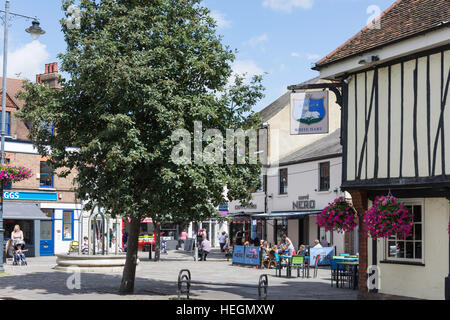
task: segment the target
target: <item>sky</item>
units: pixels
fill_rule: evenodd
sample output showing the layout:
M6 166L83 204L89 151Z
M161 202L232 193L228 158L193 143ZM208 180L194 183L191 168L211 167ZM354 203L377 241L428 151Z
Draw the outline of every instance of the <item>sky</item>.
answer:
M318 72L311 69L313 64L332 51L363 28L368 22L390 6L396 0L204 0L203 5L209 8L218 25L218 33L223 36L223 43L238 51L232 67L235 72L249 76L256 74L263 74L263 84L266 89L264 98L254 107L254 111L259 111L285 93L288 85L297 84L318 76ZM31 25L31 20L13 17L9 29L8 77L35 79L35 74L44 73L44 64L56 61L58 53L64 52L66 47L60 25L60 21L64 16L61 6L61 0L11 0L11 12L39 18L42 28L47 32L35 42L24 30ZM3 20L1 24L0 32L1 60L3 55ZM5 0L0 0L0 8L4 10ZM0 71L2 66L0 59Z

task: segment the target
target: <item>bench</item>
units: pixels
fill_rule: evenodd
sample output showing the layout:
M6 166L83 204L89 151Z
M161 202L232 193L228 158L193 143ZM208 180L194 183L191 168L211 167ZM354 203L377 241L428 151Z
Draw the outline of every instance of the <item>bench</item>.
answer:
M178 295L178 299L180 299L182 294L186 294L186 298L189 299L190 293L190 289L192 284L212 285L223 286L227 286L257 288L258 290L258 300L266 300L267 298L268 278L266 274L260 275L259 282L258 280L258 285L243 284L229 283L223 283L200 281L192 280L190 270L186 269L182 269L179 273L178 278L178 289L177 291Z

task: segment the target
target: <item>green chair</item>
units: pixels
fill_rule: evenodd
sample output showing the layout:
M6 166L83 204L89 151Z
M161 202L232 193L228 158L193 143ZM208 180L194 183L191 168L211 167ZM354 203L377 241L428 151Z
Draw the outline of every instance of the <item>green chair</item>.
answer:
M300 269L302 269L302 276L304 279L305 275L305 257L301 255L295 255L297 256L292 256L291 263L291 268L293 268L297 269L297 277L301 276L300 275Z

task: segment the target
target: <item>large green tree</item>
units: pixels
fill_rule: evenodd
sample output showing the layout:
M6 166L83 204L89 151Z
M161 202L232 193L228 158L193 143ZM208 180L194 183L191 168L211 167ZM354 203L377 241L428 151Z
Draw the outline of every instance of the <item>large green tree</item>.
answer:
M69 75L67 80L61 80L61 90L51 90L45 85L26 83L20 96L26 103L20 114L24 121L31 124L30 135L42 155L47 155L55 168L65 168L61 174L66 174L71 170L78 170L79 196L88 202L88 208L96 203L113 215L127 216L131 219L127 258L120 291L127 294L133 291L137 256L137 246L140 220L149 216L159 222L167 220L200 221L216 214L215 206L226 201L224 189L229 200L248 200L252 189L258 184L260 164L209 163L208 159L181 162L173 161L172 152L181 143L171 136L178 129L186 129L194 142L194 122L201 122L201 132L212 127L225 135L227 129L255 129L261 119L250 110L262 96L261 76L248 81L232 76L233 51L222 43L221 37L216 34L216 23L198 0L80 0L81 18L80 29L61 22L68 50L59 56L62 63L61 69ZM202 148L222 141L213 135L201 141ZM46 128L48 123L53 123L56 133L52 135ZM223 142L220 147L225 151L236 145ZM65 10L74 2L70 0L65 0L62 5ZM252 154L247 152L245 156L247 161Z

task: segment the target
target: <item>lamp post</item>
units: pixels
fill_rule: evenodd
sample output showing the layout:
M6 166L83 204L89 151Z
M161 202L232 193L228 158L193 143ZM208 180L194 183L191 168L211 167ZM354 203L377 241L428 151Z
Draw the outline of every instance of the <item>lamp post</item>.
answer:
M6 87L7 81L8 35L9 21L9 16L12 15L33 20L32 26L24 30L31 35L33 40L37 40L40 36L46 32L40 28L38 19L35 17L31 17L13 13L10 12L10 0L6 0L5 7L5 11L0 10L0 12L4 12L4 46L3 59L2 100L1 123L1 158L0 163L4 165L5 159L5 147L4 149L6 132L6 97L7 91ZM3 248L4 242L3 215L3 184L1 184L0 189L1 193L0 206L0 272L4 272L3 262L4 263L6 259Z

